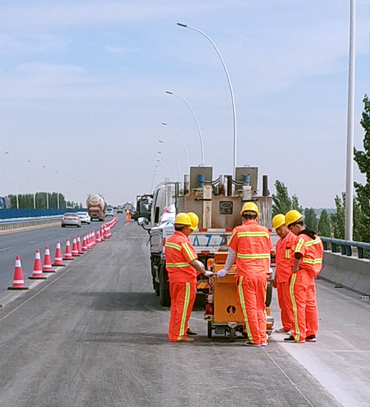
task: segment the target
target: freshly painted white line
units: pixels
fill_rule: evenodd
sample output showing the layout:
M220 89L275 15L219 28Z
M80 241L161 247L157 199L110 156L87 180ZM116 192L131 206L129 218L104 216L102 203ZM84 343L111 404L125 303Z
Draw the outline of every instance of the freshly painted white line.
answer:
M8 250L13 249L13 247L10 247L6 248L0 249L0 251L4 251Z

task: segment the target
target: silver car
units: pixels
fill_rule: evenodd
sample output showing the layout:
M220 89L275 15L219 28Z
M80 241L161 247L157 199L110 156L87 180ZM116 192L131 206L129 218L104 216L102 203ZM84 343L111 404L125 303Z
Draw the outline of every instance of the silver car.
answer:
M81 221L81 223L85 223L89 224L91 223L91 219L88 213L86 212L77 212L77 214Z
M64 214L61 221L61 225L62 227L69 226L74 226L81 227L81 221L77 213L69 213L69 212Z

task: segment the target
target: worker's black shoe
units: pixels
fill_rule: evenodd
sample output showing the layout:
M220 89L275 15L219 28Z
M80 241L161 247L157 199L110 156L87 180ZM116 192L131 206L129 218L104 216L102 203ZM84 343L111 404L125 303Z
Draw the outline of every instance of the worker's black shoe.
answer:
M188 335L195 335L193 336L197 335L197 333L192 331L189 327L186 333Z
M290 342L295 343L293 342L300 343L304 343L304 341L301 341L297 342L294 337L295 336L290 335L292 336L287 337L289 338L284 338L284 342Z
M311 335L305 338L306 342L316 342L317 340L317 339L315 335Z
M253 342L247 341L245 343L246 346L253 347L259 347L262 345L260 344L254 344Z

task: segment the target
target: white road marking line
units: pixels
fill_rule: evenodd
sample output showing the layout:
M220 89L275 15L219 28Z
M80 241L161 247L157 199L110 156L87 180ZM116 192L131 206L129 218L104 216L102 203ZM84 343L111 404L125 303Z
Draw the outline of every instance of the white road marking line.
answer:
M35 241L32 241L28 242L28 244L32 244L37 242Z
M10 247L6 248L0 249L0 251L4 251L8 250L13 249L13 247Z
M264 349L263 350L268 356L271 360L278 368L288 380L291 384L301 395L307 402L311 407L315 407L311 403L307 398L297 386L284 371L280 366L268 352Z

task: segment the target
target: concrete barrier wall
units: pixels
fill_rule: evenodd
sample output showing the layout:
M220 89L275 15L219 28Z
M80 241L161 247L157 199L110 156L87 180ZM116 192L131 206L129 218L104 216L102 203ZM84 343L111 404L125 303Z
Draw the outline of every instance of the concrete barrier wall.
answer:
M319 276L324 279L333 283L340 284L345 287L365 295L370 295L370 260L344 256L339 253L333 253L325 251L323 261L323 268Z
M60 220L58 219L46 219L48 220L43 219L45 220L40 220L24 221L9 223L0 224L0 231L4 231L18 229L29 228L34 227L34 228L46 225L51 225L49 226L60 224Z

